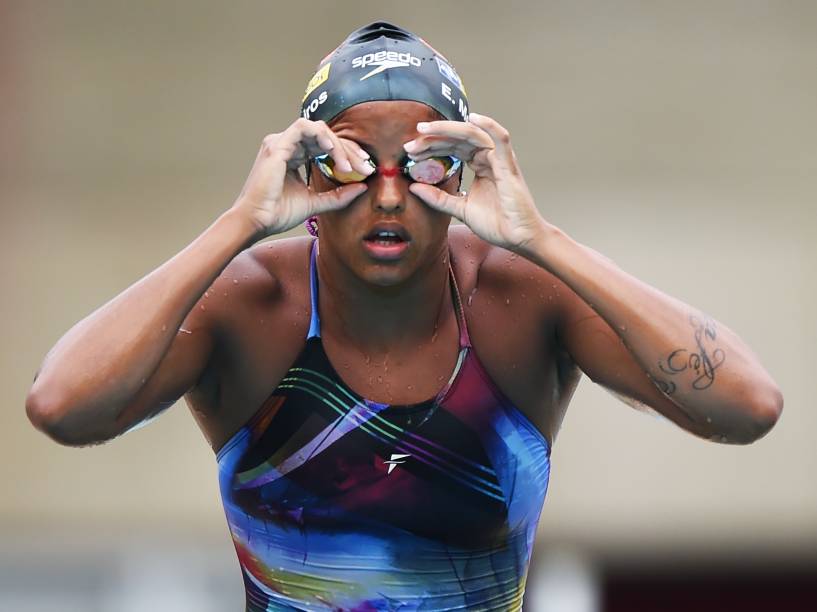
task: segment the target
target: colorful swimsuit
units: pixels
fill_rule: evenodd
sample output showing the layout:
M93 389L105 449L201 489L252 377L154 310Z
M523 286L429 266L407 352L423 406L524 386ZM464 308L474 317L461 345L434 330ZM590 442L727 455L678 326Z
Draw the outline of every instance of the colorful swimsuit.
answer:
M311 320L305 347L277 388L257 412L217 453L221 494L246 587L246 611L300 610L319 611L520 610L535 533L548 485L550 448L546 439L494 384L472 349L453 269L448 266L460 332L458 361L450 380L435 398L408 407L378 403L359 396L345 384L328 359L321 343L317 293L318 289L314 242L310 256Z

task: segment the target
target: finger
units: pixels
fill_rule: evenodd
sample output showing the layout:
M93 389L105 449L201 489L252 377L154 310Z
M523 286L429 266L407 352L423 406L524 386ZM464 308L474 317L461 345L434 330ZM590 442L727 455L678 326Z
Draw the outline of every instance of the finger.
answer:
M291 169L302 166L308 162L309 158L325 153L329 154L342 171L351 172L353 168L345 148L337 137L323 121L311 121L300 117L282 133L277 144ZM372 173L370 170L364 174ZM364 171L363 166L359 170Z
M311 192L309 216L320 214L329 211L338 210L344 208L361 195L368 189L368 185L364 183L351 183L328 191L317 193Z
M469 113L469 122L482 130L489 136L493 143L498 158L510 168L516 168L516 158L511 145L510 135L507 129L491 118L486 116L473 113Z
M355 142L349 139L340 138L338 139L345 148L349 159L355 171L367 176L375 170L370 160L370 155Z
M453 216L459 220L464 222L464 207L466 202L466 198L461 196L454 196L438 188L431 185L420 183L413 183L409 185L409 190L416 196L431 207L437 210Z
M413 142L419 142L419 146L411 147L411 152L407 154L411 160L418 161L431 157L447 155L452 155L464 161L469 161L481 150L485 149L481 147L475 146L468 142L439 138L417 139Z
M488 147L493 146L491 139L486 136L485 132L478 127L467 122L455 121L435 121L431 122L421 122L417 124L417 130L422 135L444 137L467 142L476 147Z
M319 146L319 150L314 152L310 151L310 157L325 152L330 155L339 169L344 172L352 172L353 167L345 147L337 136L331 130L324 121L308 122L303 129L304 135L313 137ZM312 144L306 140L307 145Z

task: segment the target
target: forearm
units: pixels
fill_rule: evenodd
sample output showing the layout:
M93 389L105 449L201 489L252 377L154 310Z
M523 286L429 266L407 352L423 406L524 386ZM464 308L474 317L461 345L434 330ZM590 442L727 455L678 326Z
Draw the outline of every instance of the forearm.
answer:
M50 420L60 420L67 412L104 410L110 418L131 400L154 371L168 350L185 318L205 291L234 256L252 240L252 228L243 218L228 211L221 216L188 246L172 258L72 327L47 354L29 394L28 405Z
M591 249L576 242L555 227L544 224L540 236L528 244L523 256L557 276L595 310L619 336L627 349L658 389L704 429L735 440L756 438L759 431L766 431L777 419L782 408L782 397L777 386L753 353L740 338L725 326L691 306L661 292L620 269L613 262Z

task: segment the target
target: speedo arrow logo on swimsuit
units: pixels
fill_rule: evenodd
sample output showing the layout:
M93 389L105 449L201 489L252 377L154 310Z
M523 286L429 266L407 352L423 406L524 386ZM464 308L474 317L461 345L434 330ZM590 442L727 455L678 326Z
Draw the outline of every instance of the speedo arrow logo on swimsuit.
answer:
M375 66L372 70L359 79L361 81L392 68L407 67L411 66L420 67L422 63L420 59L407 52L385 51L381 51L374 53L370 53L356 57L352 61L352 67L357 68L364 68L368 66Z
M400 460L412 456L409 454L392 454L390 460L384 462L384 464L388 464L389 466L387 474L391 474L395 467L400 464L405 463L405 461Z

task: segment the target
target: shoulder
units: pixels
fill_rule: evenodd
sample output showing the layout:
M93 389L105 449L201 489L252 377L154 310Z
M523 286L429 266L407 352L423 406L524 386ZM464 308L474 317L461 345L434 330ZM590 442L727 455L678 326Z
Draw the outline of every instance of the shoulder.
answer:
M199 302L199 309L208 311L208 316L215 328L233 327L235 323L240 325L252 309L260 307L267 310L283 303L294 293L301 293L293 287L307 284L303 280L308 277L308 255L312 237L297 236L276 239L255 244L236 255L216 278Z
M302 278L304 274L308 274L309 264L309 251L313 238L306 236L293 236L258 243L243 251L232 260L219 277L223 281L228 281L237 286L243 286L243 290L260 298L269 297L281 292L294 278Z
M505 249L482 240L465 225L460 224L449 226L449 243L456 272L460 273L466 278L477 275L480 286L487 282L499 289L507 289L526 286L531 287L531 293L533 297L533 289L538 287L538 293L544 296L546 288L561 289L564 285L556 276L527 259Z

